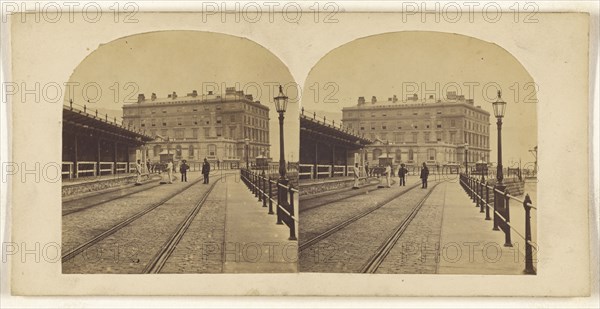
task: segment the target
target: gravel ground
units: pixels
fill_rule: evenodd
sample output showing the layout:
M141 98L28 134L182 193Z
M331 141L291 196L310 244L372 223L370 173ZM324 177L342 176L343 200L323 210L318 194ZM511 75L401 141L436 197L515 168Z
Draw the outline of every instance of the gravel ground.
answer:
M224 241L227 188L227 184L220 181L213 190L209 196L201 209L161 271L161 273L221 273L223 270L223 258L221 249ZM227 181L233 181L233 177L229 177Z
M439 258L440 237L441 231L446 184L440 184L428 198L402 235L394 247L377 270L377 273L390 274L436 274Z
M75 247L85 242L108 229L116 224L162 200L167 196L180 190L188 184L191 184L193 180L189 179L190 182L186 183L177 182L173 184L163 185L147 190L119 199L103 204L98 205L79 212L73 213L62 218L62 230L63 252Z
M366 192L366 193L336 202L332 202L327 205L305 211L300 214L299 234L299 244L302 245L304 241L311 239L339 223L344 221L351 217L368 209L375 207L383 201L402 192L405 192L416 183L412 182L403 187L384 188Z
M63 263L63 273L141 273L146 265L153 257L202 196L210 187L199 182L157 208L94 245L70 261ZM73 226L85 232L80 234L96 235L106 230L107 224L96 225L98 218L110 217L110 220L100 220L105 221L119 222L110 210L118 209L118 205L111 204L101 213L96 211L92 215L88 214L88 221L81 221L80 224ZM165 185L152 192L153 197L159 196L158 201L167 193L184 187L187 184L178 182L172 185ZM141 209L148 207L149 203L146 199L136 198L136 205ZM80 229L86 223L91 223L102 228L96 227L92 229ZM77 237L79 241L88 239L91 237ZM128 217L122 212L118 212L119 217ZM129 204L130 213L136 213ZM217 181L216 176L212 181ZM84 220L78 216L78 220Z
M358 272L384 241L413 208L426 194L430 190L433 185L430 181L430 189L425 191L418 187L397 198L382 207L323 240L301 253L299 263L300 272ZM363 210L393 195L390 191L380 190L370 196L363 196L346 200L346 203L352 205L353 209ZM319 224L319 230L326 229L326 226L333 226L335 221L340 221L340 214L333 221L325 214L321 213L321 221L317 223L329 222L329 225ZM306 218L303 218L301 226L306 226ZM314 235L318 234L312 231L304 235ZM345 216L350 217L349 212L344 212ZM313 219L313 223L318 221Z

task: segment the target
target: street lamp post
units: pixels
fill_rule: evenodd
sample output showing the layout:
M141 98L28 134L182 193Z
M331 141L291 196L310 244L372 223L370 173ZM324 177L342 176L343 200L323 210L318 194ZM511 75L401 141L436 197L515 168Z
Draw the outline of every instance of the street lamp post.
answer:
M284 150L284 114L287 108L288 98L283 92L282 86L280 84L279 88L279 92L278 96L274 98L276 109L279 115L279 124L280 146L279 169L279 175L280 177L278 181L279 185L277 186L278 198L279 204L280 202L285 209L288 204L287 199L287 192L284 188L288 186L289 182L286 178L285 155ZM277 212L277 224L283 224L280 206L276 208ZM292 232L290 235L290 239L295 238L295 236Z
M509 218L505 203L505 196L501 193L505 193L506 187L503 182L502 148L501 130L502 126L502 119L505 113L506 104L501 97L501 91L498 91L498 98L493 104L494 115L497 119L497 128L498 134L497 138L498 156L496 183L494 193L494 230L498 230L499 220L496 215L496 211L500 211L505 215L507 223L502 224L505 234L505 242L504 246L508 247L512 247L510 236L510 228L507 226Z
M504 116L506 106L506 102L503 101L501 97L501 91L498 91L498 96L497 100L493 104L494 113L497 120L497 130L498 134L497 141L498 153L497 176L496 175L498 185L503 185L503 177L502 154L502 141L501 137L502 119Z
M284 95L283 90L281 84L279 87L279 92L278 96L274 98L276 106L276 109L279 115L279 120L280 142L280 151L279 168L280 180L285 180L286 178L285 156L284 149L284 113L286 112L288 100L288 97Z

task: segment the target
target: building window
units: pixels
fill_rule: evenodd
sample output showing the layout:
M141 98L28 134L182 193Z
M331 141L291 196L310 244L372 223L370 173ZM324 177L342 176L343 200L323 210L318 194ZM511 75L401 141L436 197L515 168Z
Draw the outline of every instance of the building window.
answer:
M418 132L413 132L412 135L412 141L413 143L417 143L418 136Z
M166 119L163 119L162 121L162 125L164 126L168 126L167 125Z
M175 155L177 158L181 158L182 156L182 149L181 145L176 145L176 148Z
M455 120L453 119L452 118L450 126L453 128L454 128L456 124L455 125Z
M216 120L217 125L218 124L221 124L222 120L222 119L219 115Z
M175 131L175 138L178 139L184 139L184 130L182 129L178 129L176 130Z
M210 128L204 128L204 136L206 137L210 137Z
M194 139L197 139L198 137L198 128L193 128L192 131L192 135Z
M408 156L408 160L410 161L414 161L414 154L413 149L409 149Z
M428 157L430 161L434 161L435 160L436 152L435 154L435 149L428 149Z
M177 120L178 125L182 125L182 118L180 117L178 117Z
M160 145L157 145L153 147L153 156L156 157L160 155L160 153L162 150Z
M401 162L401 150L399 147L397 150L396 148L395 155L395 159L397 162Z
M188 149L188 158L193 159L194 157L194 146L192 145L190 145Z
M212 144L209 144L207 149L208 151L208 155L212 157L214 157L218 154L217 153L216 145Z
M372 155L372 160L378 160L379 158L382 154L382 150L378 149L374 149Z
M216 127L216 134L218 137L222 136L222 128L218 127L217 129Z
M425 132L424 135L425 142L429 142L430 140L430 134L429 132Z
M166 108L165 110L164 108L162 111L163 114L166 114L167 112Z

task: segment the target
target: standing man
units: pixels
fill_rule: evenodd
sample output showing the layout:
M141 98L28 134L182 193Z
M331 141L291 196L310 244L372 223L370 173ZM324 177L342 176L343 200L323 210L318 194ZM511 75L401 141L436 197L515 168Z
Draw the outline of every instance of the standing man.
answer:
M146 165L147 167L148 174L151 174L152 170L151 169L151 163L150 159L147 159Z
M405 182L408 171L405 167L405 165L406 164L402 163L398 171L399 181L399 186L406 186L406 182Z
M368 162L365 162L365 166L366 176L369 177L370 175L369 166Z
M353 189L359 189L359 167L358 163L355 163L355 165L353 169L354 182Z
M136 162L136 174L137 176L135 185L141 185L141 181L142 169L141 161L138 159Z
M427 187L427 180L429 173L428 167L427 166L425 162L424 162L421 169L420 176L420 177L422 181L422 189L426 189Z
M389 188L391 187L390 182L391 184L391 176L392 172L391 163L388 163L385 168L385 172L387 188Z
M204 158L204 162L203 163L201 172L202 172L204 180L203 184L207 184L209 183L209 179L210 165L206 158Z
M186 164L186 160L182 160L182 164L180 165L181 181L183 182L187 182L187 170L189 169L189 165Z
M167 170L167 174L169 182L167 183L172 184L173 182L173 161L171 160L169 160L166 167Z

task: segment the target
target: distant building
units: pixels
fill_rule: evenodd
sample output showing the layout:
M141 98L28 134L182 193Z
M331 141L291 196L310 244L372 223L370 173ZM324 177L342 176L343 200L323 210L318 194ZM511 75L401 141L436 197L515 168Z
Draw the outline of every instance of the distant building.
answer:
M363 97L359 97L357 106L343 108L342 122L345 126L358 132L365 137L376 141L365 148L368 162L372 166L378 164L380 158L392 157L394 164L404 163L410 165L418 165L426 162L433 165L456 164L464 164L464 147L467 142L469 146L468 155L469 164L481 160L489 162L490 149L489 140L490 114L479 106L474 106L474 101L454 92L448 92L446 100L436 100L431 96L425 100L419 100L416 94L410 97L404 102L398 100L395 95L386 102L378 101L374 95L369 103Z
M139 94L137 103L123 105L123 121L127 126L139 128L152 136L159 136L156 140L148 144L148 158L153 161L159 161L160 153L173 153L176 160L186 159L189 163L200 162L205 158L214 163L219 161L223 167L236 167L245 161L245 143L248 138L249 147L248 157L252 163L255 157L263 154L269 157L269 108L258 101L253 101L253 97L231 87L226 89L225 95L215 94L211 91L204 95L199 95L195 90L185 96L179 96L174 92L166 98L158 98L154 92L148 100L144 94Z

